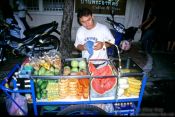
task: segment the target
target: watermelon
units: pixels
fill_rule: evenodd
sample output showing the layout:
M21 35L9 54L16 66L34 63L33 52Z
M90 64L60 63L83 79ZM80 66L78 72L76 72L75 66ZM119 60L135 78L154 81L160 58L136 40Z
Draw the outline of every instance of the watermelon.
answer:
M88 67L89 65L89 72L92 73L96 71L96 69L92 62L89 62Z
M114 78L112 77L108 78L93 78L91 81L91 86L93 90L99 94L103 94L113 89L116 85L117 80L114 76ZM91 62L90 67L91 67L89 71L90 71L92 76L111 76L113 75L112 70L110 66L111 65L107 65L101 68L97 69L94 67L92 63Z
M91 86L94 91L99 94L103 94L113 89L113 87L115 87L117 81L116 78L93 78L91 81Z

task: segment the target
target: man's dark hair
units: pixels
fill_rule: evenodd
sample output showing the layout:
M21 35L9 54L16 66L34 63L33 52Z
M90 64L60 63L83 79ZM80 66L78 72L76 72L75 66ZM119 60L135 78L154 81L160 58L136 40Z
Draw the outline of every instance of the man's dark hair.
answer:
M91 15L92 17L92 11L89 9L85 7L83 8L78 9L77 14L77 20L80 25L81 25L80 21L78 20L83 16L87 16Z

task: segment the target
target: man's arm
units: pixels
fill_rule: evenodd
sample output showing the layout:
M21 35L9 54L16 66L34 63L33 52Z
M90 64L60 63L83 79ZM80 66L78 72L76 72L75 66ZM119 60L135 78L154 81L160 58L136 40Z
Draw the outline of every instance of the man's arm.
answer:
M111 46L113 44L111 44L107 42L97 42L94 46L94 50L98 50L103 48L104 47L104 43L106 48Z
M107 42L105 42L105 46L108 47L112 46L113 45Z
M152 20L150 22L145 28L146 29L148 29L156 20L157 19L155 15Z
M104 42L99 42L94 46L94 50L98 50L103 48L103 46ZM85 45L83 45L79 44L76 48L77 50L82 51L86 50L86 49ZM107 42L105 42L105 46L108 47L112 46L113 45Z
M85 45L83 45L79 44L76 48L77 49L80 51L86 50Z

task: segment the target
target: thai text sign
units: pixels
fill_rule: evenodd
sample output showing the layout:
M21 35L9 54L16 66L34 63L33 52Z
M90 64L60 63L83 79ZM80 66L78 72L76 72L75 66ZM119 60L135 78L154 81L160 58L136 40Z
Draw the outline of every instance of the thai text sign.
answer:
M75 9L77 13L78 8L85 7L87 7L93 11L93 13L100 14L110 14L112 9L115 15L125 15L126 1L127 0L74 0L76 1L75 5Z

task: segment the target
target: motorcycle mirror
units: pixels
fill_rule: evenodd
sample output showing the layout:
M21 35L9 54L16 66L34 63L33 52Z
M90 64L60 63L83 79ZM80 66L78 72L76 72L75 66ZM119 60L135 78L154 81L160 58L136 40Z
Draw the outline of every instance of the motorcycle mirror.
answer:
M114 10L112 8L110 11L110 14L113 20L114 20Z

